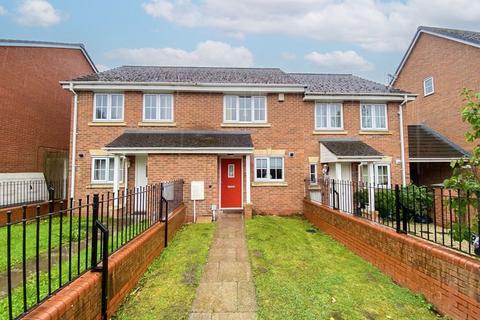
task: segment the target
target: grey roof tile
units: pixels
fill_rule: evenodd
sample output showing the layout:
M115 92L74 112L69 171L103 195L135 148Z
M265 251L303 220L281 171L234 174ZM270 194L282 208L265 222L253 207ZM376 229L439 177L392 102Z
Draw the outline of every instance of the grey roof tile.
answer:
M76 81L98 81L133 82L161 82L184 83L222 83L245 84L288 84L299 85L292 77L277 68L234 68L212 67L188 67L166 66L122 66L110 70L74 79Z
M290 75L296 79L298 83L301 83L307 86L307 92L342 94L365 93L363 94L372 93L382 94L389 93L407 93L407 92L386 86L351 74L327 74L305 73L290 73Z
M454 29L434 27L420 26L417 30L422 30L450 37L477 45L480 45L480 32L471 31L465 30Z
M382 156L383 154L377 151L377 150L360 140L355 139L333 138L325 138L320 140L320 143L324 145L330 152L337 156L351 157L374 156Z
M251 138L250 133L246 132L207 131L176 131L154 130L127 130L111 142L106 145L107 148L253 148L253 144Z
M410 158L460 158L469 155L468 152L449 140L445 137L426 125L421 124L419 125L408 125L408 132L409 154Z

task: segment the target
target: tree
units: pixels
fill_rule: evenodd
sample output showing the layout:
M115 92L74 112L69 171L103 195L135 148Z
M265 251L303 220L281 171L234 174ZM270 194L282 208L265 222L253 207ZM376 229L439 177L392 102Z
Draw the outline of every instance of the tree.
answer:
M457 230L466 230L465 221L465 214L469 205L479 210L480 194L480 147L479 143L480 135L480 93L474 93L472 90L464 89L462 93L465 102L462 113L462 120L470 124L471 129L465 133L466 141L475 144L470 157L454 161L452 161L451 166L453 170L452 176L444 181L445 187L458 190L465 195L473 195L473 197L462 197L460 201L454 201L455 210L459 217L459 225L455 227ZM479 236L480 232L477 218L477 222L472 225L473 233L477 233L476 237L473 241L475 242L475 252L480 255L479 240ZM456 241L470 240L465 232L454 232L454 236Z

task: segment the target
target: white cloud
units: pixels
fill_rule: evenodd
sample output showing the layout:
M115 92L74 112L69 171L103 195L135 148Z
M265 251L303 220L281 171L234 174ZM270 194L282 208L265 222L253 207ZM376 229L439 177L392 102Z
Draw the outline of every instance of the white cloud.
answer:
M368 50L377 51L395 51L404 50L418 25L436 25L463 28L477 28L480 17L480 1L462 0L438 0L434 2L423 0L393 0L386 2L371 0L274 0L204 0L200 2L189 0L150 0L142 5L146 13L156 18L160 18L187 27L211 27L229 34L268 33L277 33L310 38L323 41L338 41L354 43Z
M2 6L0 4L0 16L6 15L7 14L7 10Z
M117 60L128 64L151 65L178 65L201 66L231 66L248 67L253 65L253 55L248 49L242 46L238 47L233 47L227 43L208 40L204 42L199 43L193 51L187 51L182 49L174 48L118 48L111 51L106 54L107 59Z
M24 0L19 7L18 11L17 22L20 24L28 26L37 26L46 27L57 24L62 20L62 16L60 12L56 9L46 0Z
M374 66L354 51L351 50L347 51L335 51L324 53L320 53L315 51L307 54L304 58L325 70L338 72L353 71L358 71L360 72L372 70Z

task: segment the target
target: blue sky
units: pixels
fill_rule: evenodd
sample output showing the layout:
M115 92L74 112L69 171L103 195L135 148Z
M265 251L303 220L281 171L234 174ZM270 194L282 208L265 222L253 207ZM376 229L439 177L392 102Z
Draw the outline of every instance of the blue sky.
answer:
M297 72L329 72L354 73L382 83L387 82L387 75L394 72L418 25L438 26L474 30L480 30L480 0L435 1L411 0L376 1L372 0L206 0L202 1L186 0L99 1L87 0L78 1L36 0L0 1L0 38L84 43L95 63L102 69L124 64L280 67L286 71Z

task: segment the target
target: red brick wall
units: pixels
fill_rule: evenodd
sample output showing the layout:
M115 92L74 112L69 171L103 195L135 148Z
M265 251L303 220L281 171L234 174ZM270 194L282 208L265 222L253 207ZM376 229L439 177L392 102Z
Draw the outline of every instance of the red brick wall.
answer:
M251 194L253 209L257 212L272 214L289 214L301 212L304 193L304 181L309 171L308 157L319 157L319 139L329 137L357 137L392 159L391 165L392 183L401 183L401 166L395 163L395 159L400 159L400 144L398 114L398 103L388 103L388 125L389 131L385 134L360 134L360 101L344 102L344 127L347 135L314 135L314 102L303 102L303 94L285 94L285 102L279 102L277 94L269 94L267 101L267 118L270 127L227 128L222 127L223 113L223 93L198 93L178 92L174 94L174 114L175 128L142 127L143 130L162 130L197 129L247 131L251 133L255 149L278 149L285 150L285 178L286 186L251 186ZM124 124L117 126L92 126L93 112L93 92L79 92L79 109L77 150L76 199L89 193L106 191L102 188L91 189L91 157L89 151L93 149L100 149L113 140L127 129L137 128L142 120L143 92L125 92ZM158 155L149 160L149 183L179 177L188 180L206 180L211 187L211 200L218 199L217 177L218 172L212 168L213 156L205 156L212 161L202 161L197 164L191 161L192 156L178 155ZM251 161L251 176L253 182L254 172L253 155ZM218 200L212 203L205 202L205 206L218 204ZM157 167L161 162L168 170ZM293 157L288 157L288 152L295 152ZM130 165L129 172L134 171L134 166ZM175 162L162 161L162 157ZM185 181L185 188L189 186L189 181ZM185 190L185 195L189 196L189 190ZM78 157L79 153L84 154L83 158ZM407 180L409 170L407 165Z
M50 48L0 47L0 126L1 130L0 141L0 173L23 172L41 172L43 168L43 156L46 151L68 151L71 98L71 94L61 88L59 81L73 78L94 72L80 50Z
M14 207L0 209L0 226L4 226L7 222L7 212L11 211L11 223L17 222L22 220L23 216L23 206L18 206ZM37 212L37 207L41 208L40 209L40 215L46 215L49 211L49 202L41 202L43 203L38 203L26 205L26 219L29 220L35 219ZM54 211L58 211L63 209L67 207L66 199L62 201L55 201L54 207Z
M132 289L151 263L164 249L164 223L159 223L112 255L109 260L108 303L108 317L112 316L128 293ZM69 320L67 319L83 320L100 319L101 313L101 273L88 272L83 275L25 316L24 319L47 319L51 320L60 319ZM175 234L185 221L185 207L181 206L170 216L168 230L170 240Z
M469 126L461 121L461 112L463 104L460 94L465 87L480 92L480 78L478 74L478 67L480 63L480 49L453 41L426 34L422 34L419 38L394 85L397 88L418 94L416 100L407 106L407 123L413 124L424 123L467 150L471 151L472 145L466 142L464 135ZM433 75L434 81L435 93L424 98L423 79Z
M442 313L454 319L480 319L480 262L475 259L465 256L417 238L397 233L393 230L356 217L304 200L304 215L310 222L342 243L348 248L380 269L400 285L408 288L415 292L420 293Z

